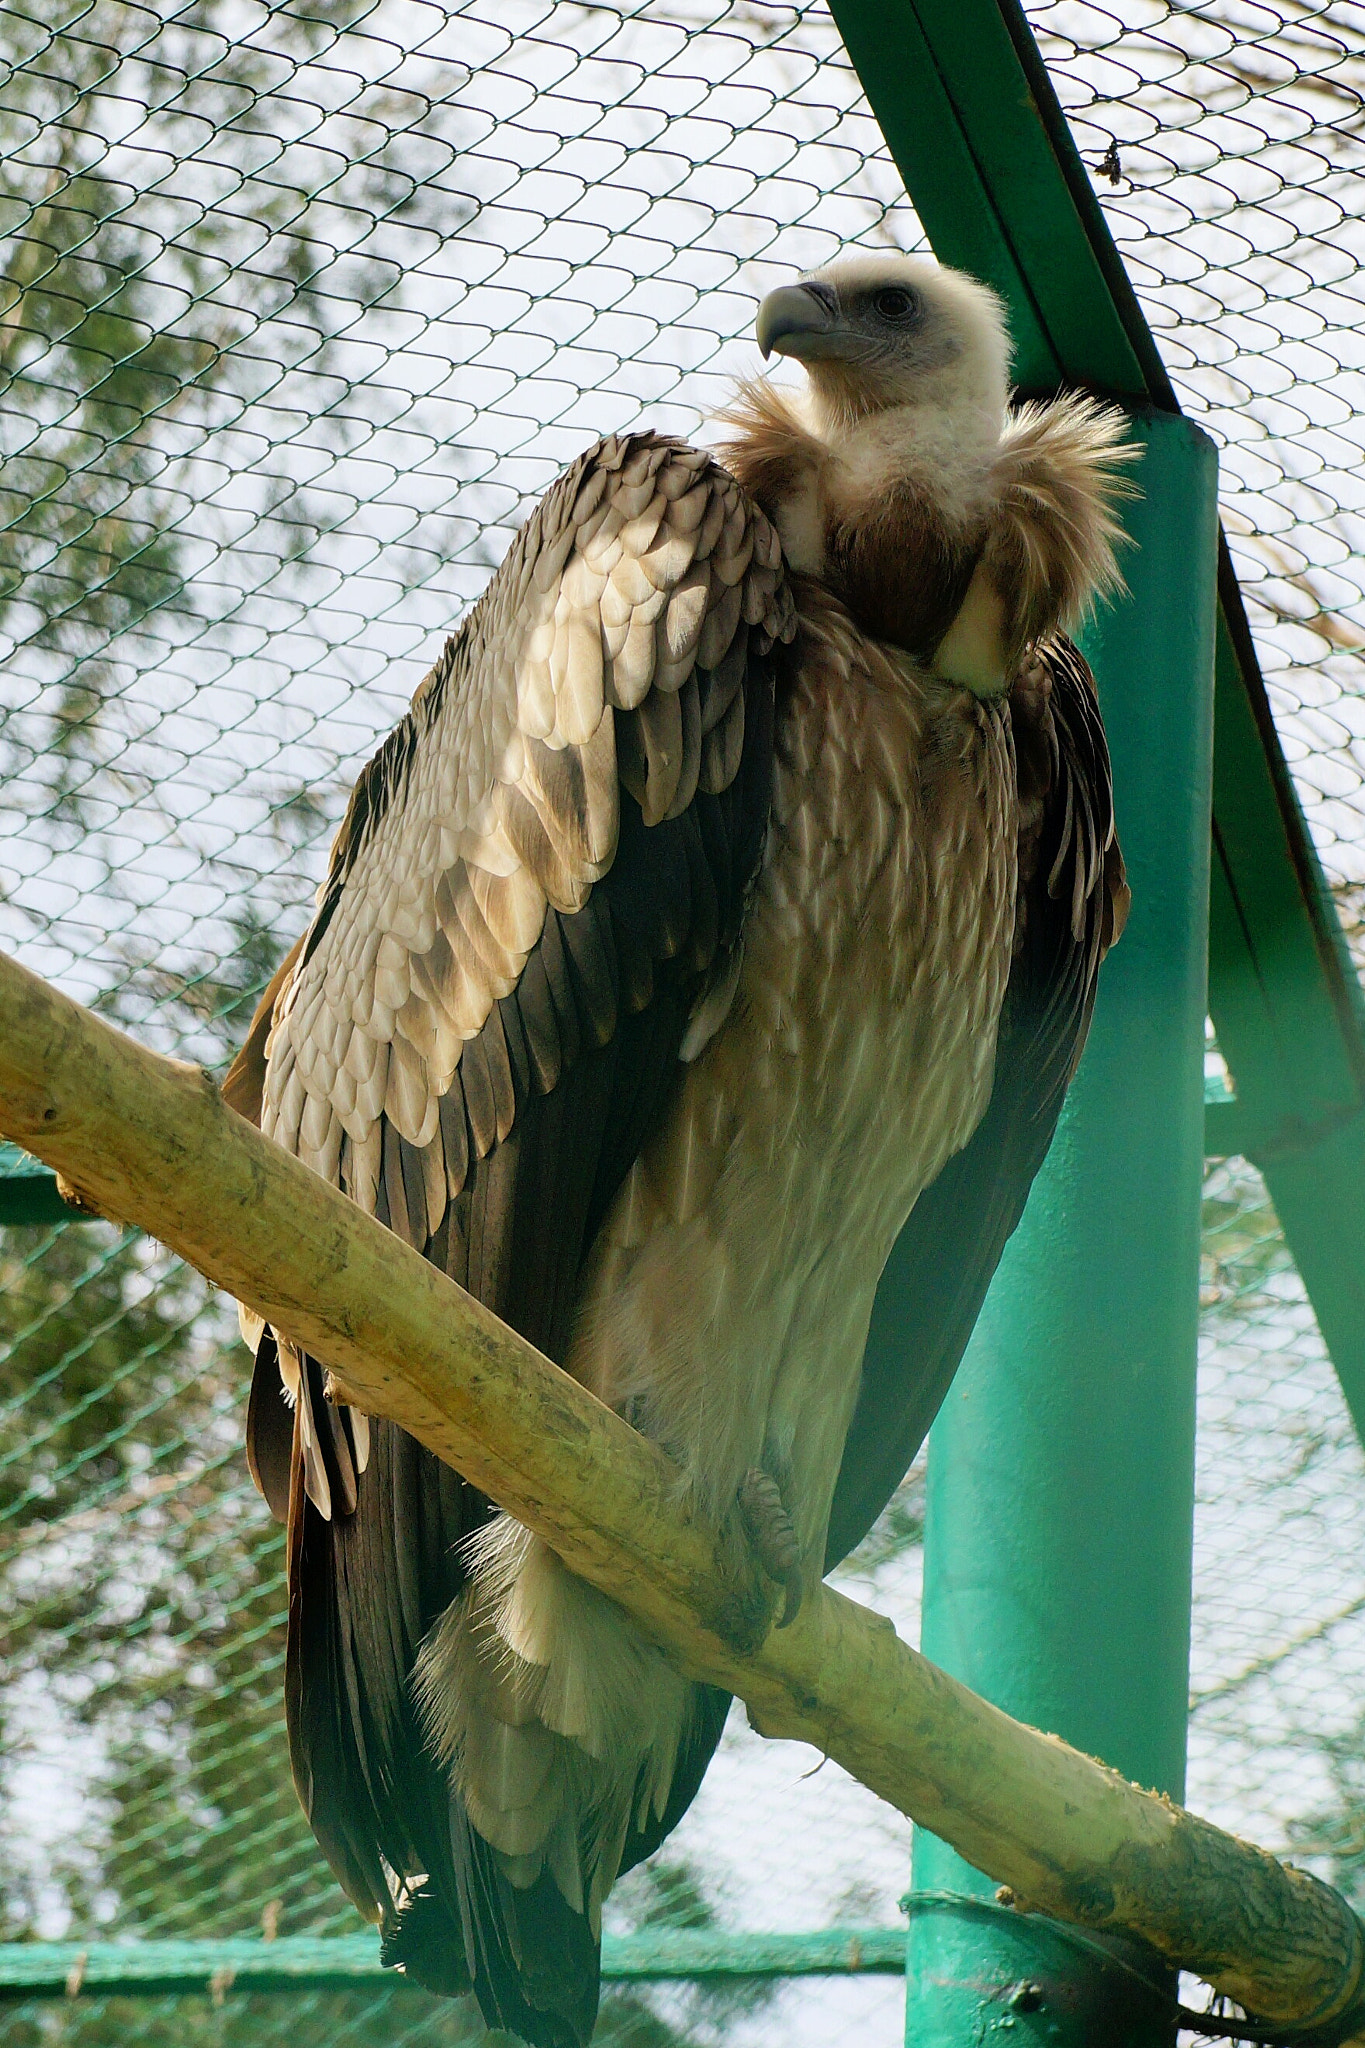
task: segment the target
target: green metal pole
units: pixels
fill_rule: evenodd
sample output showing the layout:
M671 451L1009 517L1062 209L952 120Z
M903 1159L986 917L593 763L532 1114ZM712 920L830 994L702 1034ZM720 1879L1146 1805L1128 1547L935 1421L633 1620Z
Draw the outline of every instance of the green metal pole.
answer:
M1010 1713L1096 1754L1142 1784L1182 1796L1186 1737L1208 902L1216 559L1216 454L1208 438L1177 415L1136 416L1142 498L1129 509L1128 598L1105 612L1083 639L1098 678L1115 769L1119 823L1135 900L1126 935L1104 971L1092 1036L1051 1153L989 1295L969 1352L930 1438L923 1643L925 1653ZM1142 1956L996 1905L992 1885L933 1836L916 1833L907 1977L907 2041L915 2048L1020 2048L1034 2040L1063 2048L1150 2048L1173 2041L1169 1984Z

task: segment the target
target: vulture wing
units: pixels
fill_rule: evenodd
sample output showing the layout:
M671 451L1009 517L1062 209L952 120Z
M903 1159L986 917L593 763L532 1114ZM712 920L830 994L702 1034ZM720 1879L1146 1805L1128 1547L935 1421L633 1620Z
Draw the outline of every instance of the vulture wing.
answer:
M355 789L310 929L276 977L224 1089L232 1104L419 1250L552 1357L562 1357L580 1267L604 1214L672 1087L688 1020L731 962L768 821L775 644L792 638L795 619L773 528L706 454L650 434L605 440L551 489ZM248 1420L252 1471L289 1528L290 1603L286 1700L293 1766L304 1807L336 1875L364 1914L386 1924L386 1955L438 1990L475 1989L487 2019L548 2048L586 2040L597 2008L597 1943L546 1872L528 1889L511 1885L424 1746L408 1683L421 1639L462 1588L461 1543L490 1513L487 1502L398 1428L329 1405L315 1361L283 1357L297 1405L285 1403L275 1340L262 1333ZM729 1702L708 1694L673 1787L677 1812L696 1789ZM389 1874L407 1886L396 1913Z
M1070 641L1048 642L1025 667L1009 695L1020 778L1021 832L1015 955L1000 1022L993 1097L972 1139L920 1196L889 1260L873 1313L859 1394L834 1498L826 1550L827 1569L843 1558L871 1528L910 1466L951 1384L1008 1238L1020 1219L1033 1180L1045 1157L1089 1028L1101 960L1122 929L1129 897L1114 829L1110 764L1091 671Z

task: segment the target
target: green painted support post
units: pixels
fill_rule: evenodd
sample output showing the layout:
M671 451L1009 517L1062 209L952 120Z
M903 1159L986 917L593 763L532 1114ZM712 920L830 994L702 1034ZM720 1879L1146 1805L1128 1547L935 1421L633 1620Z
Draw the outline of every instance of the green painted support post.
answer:
M1138 417L1143 498L1130 509L1129 599L1108 610L1087 635L1115 763L1119 822L1135 898L1128 931L1104 971L1093 1034L1051 1154L984 1308L971 1348L930 1438L923 1650L1014 1716L1060 1735L1147 1786L1183 1793L1188 1669L1216 569L1216 453L1205 435L1176 415ZM907 2041L915 2048L1020 2048L1034 2040L1063 2048L1150 2048L1173 2041L1168 1985L1139 1957L993 1904L993 1886L932 1836L916 1834L907 1979Z

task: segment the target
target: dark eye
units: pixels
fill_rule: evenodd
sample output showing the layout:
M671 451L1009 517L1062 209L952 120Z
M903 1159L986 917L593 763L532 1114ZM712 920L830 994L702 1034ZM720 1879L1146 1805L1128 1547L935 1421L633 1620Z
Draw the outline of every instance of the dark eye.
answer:
M915 295L907 289L899 286L889 286L878 291L873 297L873 308L880 317L889 321L900 321L908 317L916 308L917 303Z

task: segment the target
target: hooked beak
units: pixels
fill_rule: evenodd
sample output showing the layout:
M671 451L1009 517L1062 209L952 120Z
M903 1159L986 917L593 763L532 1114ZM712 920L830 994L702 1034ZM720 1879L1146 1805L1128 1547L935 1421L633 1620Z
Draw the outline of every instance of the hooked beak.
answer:
M837 301L831 288L815 281L777 289L761 300L754 333L765 361L775 351L802 361L832 353L828 341L838 328Z

